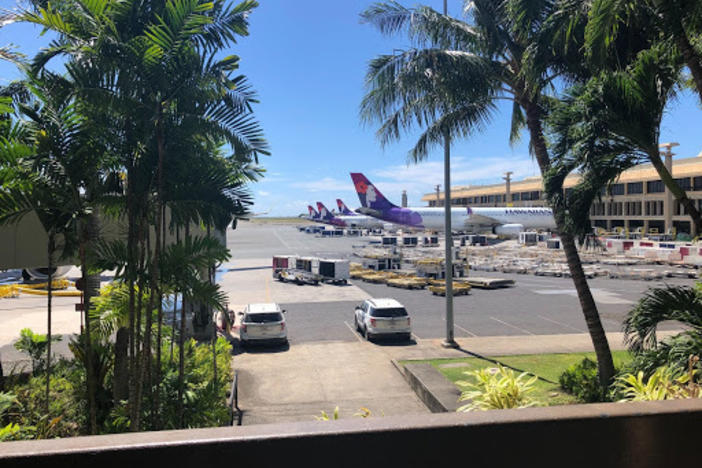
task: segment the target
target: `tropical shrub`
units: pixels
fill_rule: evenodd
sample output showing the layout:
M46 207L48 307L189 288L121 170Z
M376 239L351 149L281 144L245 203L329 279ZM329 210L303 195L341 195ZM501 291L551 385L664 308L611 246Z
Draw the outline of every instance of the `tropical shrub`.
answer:
M462 391L459 401L469 401L471 402L458 408L458 412L477 410L504 409L509 408L523 408L537 405L538 402L530 398L529 394L534 390L533 385L537 380L537 376L531 376L525 372L518 375L512 370L500 365L496 368L486 368L474 371L469 371L464 373L473 379L469 381L457 381L456 384L466 389Z
M229 424L229 408L227 404L227 393L232 381L231 355L232 345L225 339L220 337L215 344L217 370L216 381L214 374L213 348L210 343L199 344L193 339L186 341L184 346L185 362L185 390L183 394L184 412L184 427L209 427ZM162 359L162 381L160 389L161 410L159 416L165 429L171 429L180 427L178 419L178 360ZM150 420L152 416L147 416L152 406L151 395L147 395L147 399L142 406L145 413L144 421ZM165 357L169 354L170 343L164 342L162 352ZM175 355L178 356L178 346L175 345Z
M26 384L18 385L13 388L19 410L8 416L9 421L18 425L21 429L13 438L30 439L76 436L85 432L86 416L86 405L83 397L84 389L84 372L82 368L76 365L74 361L60 360L54 366L50 381L49 416L47 415L45 404L46 379L44 375L31 377Z
M6 424L7 414L13 407L17 406L17 396L11 393L0 392L0 441L13 440L20 438L19 434L21 430L20 426L16 423L10 422Z
M627 368L628 372L635 375L641 370L644 377L650 377L659 367L666 366L681 369L687 368L689 355L702 356L702 286L698 283L696 287L682 286L668 286L660 288L651 288L628 313L623 323L624 337L629 349L634 355L633 361ZM657 331L660 324L668 321L676 321L688 328L687 330L661 341L657 340Z
M31 357L32 363L32 373L34 374L46 368L45 364L46 352L48 344L47 335L35 334L30 328L25 328L20 331L20 339L14 343L14 347L19 351L27 353ZM61 335L52 335L51 340L56 342L61 340Z
M663 366L656 369L650 377L645 378L642 370L636 374L628 373L618 377L615 386L623 397L620 401L645 401L679 399L696 398L702 397L702 387L695 381L699 370L695 368L700 358L696 356L690 356L687 372L684 368L679 368L668 366Z
M563 372L559 378L559 384L565 391L573 395L583 402L588 403L609 401L608 391L602 387L599 380L597 363L588 358L584 358L581 362L571 365Z

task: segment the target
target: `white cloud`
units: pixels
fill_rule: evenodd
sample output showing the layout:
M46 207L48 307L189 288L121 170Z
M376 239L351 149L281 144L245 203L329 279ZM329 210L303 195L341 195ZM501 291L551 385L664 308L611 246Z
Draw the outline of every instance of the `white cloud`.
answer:
M312 180L301 182L296 182L289 185L293 188L301 189L305 192L312 193L329 192L340 193L338 192L355 193L354 186L350 179L344 179L344 180L328 177L321 178L323 179Z
M263 196L261 197L266 197L270 195L270 192L265 191L261 190L257 191L258 195Z
M440 183L443 189L443 161L430 161L413 165L395 165L376 170L370 172L371 179L387 198L399 203L402 191L406 189L411 205L422 204L420 200L422 196L433 191L436 185ZM512 156L500 158L468 158L457 156L452 158L451 165L451 187L459 186L501 183L504 172L513 171L512 180L519 180L525 177L539 175L538 166L529 156Z

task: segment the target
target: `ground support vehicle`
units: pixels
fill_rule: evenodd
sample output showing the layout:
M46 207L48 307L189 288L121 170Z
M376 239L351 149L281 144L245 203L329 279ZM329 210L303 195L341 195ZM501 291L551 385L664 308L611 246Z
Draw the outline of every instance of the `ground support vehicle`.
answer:
M278 255L273 256L272 267L272 277L283 282L293 282L300 285L305 284L317 285L322 280L321 276L313 272L312 270L315 259L307 257L301 258L295 255Z
M454 282L452 289L453 296L466 295L470 293L471 286L466 283L460 283ZM445 285L433 285L428 288L432 293L433 295L446 296L446 289Z
M280 271L276 278L283 282L293 282L299 285L307 284L312 285L318 285L322 278L318 275L304 270L292 269L286 269Z
M318 273L322 280L322 281L335 284L347 284L350 277L350 264L348 260L338 259L319 259L318 263L314 264L313 271L314 273Z
M394 299L390 298L382 298L380 299L368 299L355 308L354 315L354 324L356 329L364 335L366 339L370 341L375 338L384 337L395 337L410 340L411 336L411 331L410 318L404 306Z
M239 312L241 319L239 330L241 344L244 346L255 343L264 344L264 343L285 344L288 342L287 330L285 316L285 312L277 303L253 303L246 306L243 311Z

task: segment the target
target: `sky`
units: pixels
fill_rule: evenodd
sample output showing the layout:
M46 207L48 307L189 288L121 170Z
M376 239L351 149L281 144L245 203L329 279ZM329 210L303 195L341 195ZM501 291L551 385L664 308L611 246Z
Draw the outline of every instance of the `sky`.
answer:
M336 208L335 200L341 197L352 210L359 204L348 173L363 172L390 199L399 204L402 191L407 190L410 206L424 205L420 198L443 182L443 148L435 148L424 163L407 165L407 155L419 133L414 132L383 148L375 136L378 124L365 124L360 120L359 107L365 91L364 80L368 62L377 55L412 47L402 36L390 38L383 36L370 25L361 23L359 14L374 2L367 0L260 0L260 6L250 15L250 35L239 39L226 54L240 55L240 69L257 91L261 102L254 109L271 147L271 156L261 156L260 163L266 170L265 178L249 187L255 199L254 212L274 216L295 216L306 212L306 206L321 201L330 209ZM452 186L501 183L504 171L513 171L513 181L538 174L538 167L528 152L527 135L515 147L509 144L510 106L499 107L487 129L464 140L452 142ZM661 128L661 141L678 141L677 157L693 157L702 151L699 122L702 112L693 94L685 93L670 105ZM0 45L13 44L29 57L48 44L50 37L39 37L40 30L27 25L13 24L0 29ZM0 62L0 83L4 84L20 76L11 64ZM449 0L449 14L462 16L460 0ZM0 0L0 8L11 9L16 5L14 1ZM442 0L427 0L423 3L441 9ZM404 1L405 6L414 6L415 2Z

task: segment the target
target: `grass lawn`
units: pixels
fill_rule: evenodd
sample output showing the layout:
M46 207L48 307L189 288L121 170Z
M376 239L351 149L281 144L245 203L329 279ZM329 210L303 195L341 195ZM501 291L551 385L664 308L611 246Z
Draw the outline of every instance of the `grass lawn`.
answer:
M595 360L595 353L567 353L563 354L546 354L499 356L492 359L512 368L527 372L541 378L534 384L532 397L546 406L578 403L576 398L563 390L558 383L559 376L568 367L579 362L586 357ZM487 367L497 367L493 362L477 358L461 358L459 359L442 359L423 361L430 363L446 377L453 382L469 379L463 372L471 371ZM613 356L616 368L620 367L631 360L630 354L626 351L613 351ZM422 362L420 361L405 361L409 362ZM554 383L546 382L545 379Z

